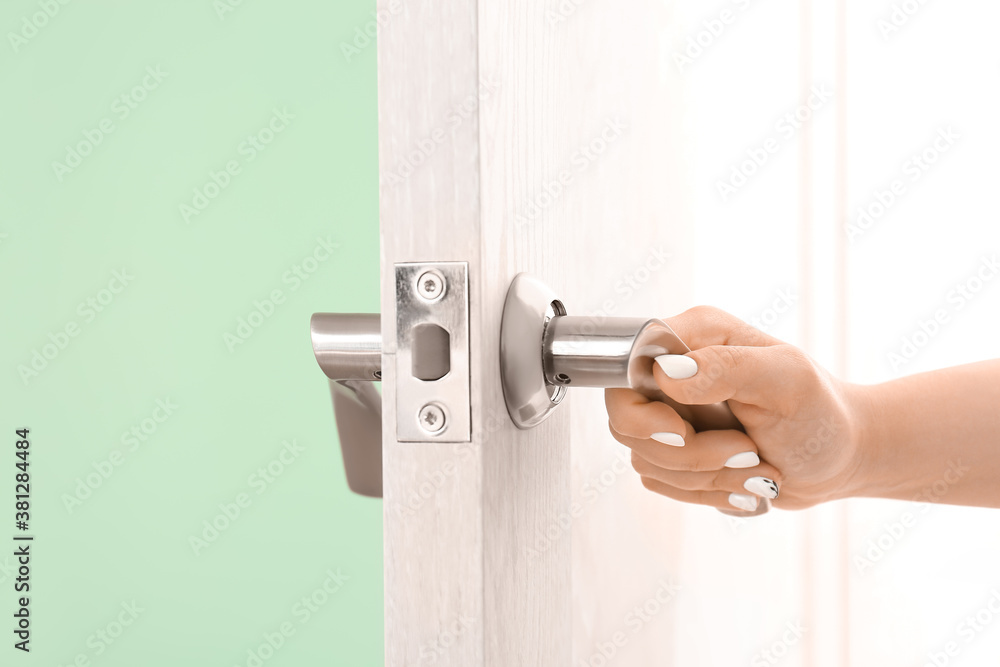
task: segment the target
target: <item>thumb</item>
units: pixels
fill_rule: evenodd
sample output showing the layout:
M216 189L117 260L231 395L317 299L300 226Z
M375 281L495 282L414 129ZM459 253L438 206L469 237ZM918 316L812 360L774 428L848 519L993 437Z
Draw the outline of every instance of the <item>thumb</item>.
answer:
M653 373L654 380L665 394L679 403L691 405L704 405L732 399L741 403L766 406L775 402L780 392L793 391L811 363L806 356L793 346L781 344L766 347L718 345L709 346L681 355L662 355L656 358Z

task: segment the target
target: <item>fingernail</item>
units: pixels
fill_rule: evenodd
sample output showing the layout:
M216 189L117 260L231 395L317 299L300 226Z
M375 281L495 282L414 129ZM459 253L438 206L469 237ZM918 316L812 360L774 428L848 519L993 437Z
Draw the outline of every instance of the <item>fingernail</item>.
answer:
M664 444L677 447L682 447L685 443L683 437L679 434L667 432L661 432L659 433L655 433L650 436L653 439Z
M755 511L757 507L758 499L754 496L735 493L731 493L729 496L729 503L738 509L746 511Z
M744 484L744 488L756 495L772 499L777 498L779 491L775 482L767 478L758 476L749 478Z
M655 358L655 360L660 366L664 373L671 379L686 379L692 377L697 373L698 369L696 361L692 358L684 355L662 355Z
M757 466L760 462L759 458L756 452L749 451L736 454L731 457L725 462L724 467L734 469L748 468Z

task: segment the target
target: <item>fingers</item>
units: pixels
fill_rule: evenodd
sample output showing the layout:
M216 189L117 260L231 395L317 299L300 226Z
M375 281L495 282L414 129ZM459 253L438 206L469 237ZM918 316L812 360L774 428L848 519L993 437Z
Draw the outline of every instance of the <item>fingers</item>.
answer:
M795 393L802 384L816 373L810 358L791 345L779 344L765 347L749 346L715 345L695 350L684 355L662 355L656 359L653 370L654 381L665 394L680 403L691 405L704 405L733 399L741 403L763 406L773 405L776 398Z
M682 502L705 505L719 509L731 511L735 509L740 509L746 511L753 511L756 507L758 502L753 496L744 496L744 500L736 500L742 503L742 507L733 504L730 499L731 495L725 492L715 491L691 491L678 489L655 479L644 476L641 480L644 487L656 493Z
M756 445L743 431L725 430L696 432L668 406L648 401L632 390L608 390L609 411L615 419L609 420L609 429L616 440L632 449L632 465L648 488L672 498L731 510L754 511L760 498L777 498L783 476L774 466L760 461ZM682 447L654 440L653 435L662 436L665 427L684 437ZM642 410L642 417L635 419L623 419L621 411L623 405L633 411Z
M682 447L668 447L648 437L632 437L624 435L611 426L612 435L616 440L625 445L644 459L662 468L682 472L698 472L717 471L726 468L740 469L757 465L759 461L757 447L750 437L741 431L729 430L705 431L697 433L685 422L684 440L686 444Z
M668 405L659 401L653 401L638 392L628 389L606 389L605 399L613 433L635 438L649 439L653 434L659 435L661 441L668 439L670 434L675 434L674 442L667 443L681 447L688 428L675 410Z
M654 464L670 470L696 472L749 467L759 464L759 459L756 444L745 432L734 430L712 430L696 433L690 423L684 421L670 405L657 401L651 401L641 394L629 389L607 389L605 395L609 418L609 430L614 438Z
M632 466L640 476L654 479L677 489L689 491L723 491L727 493L747 494L774 499L779 495L781 475L779 471L768 463L763 462L753 468L739 469L725 469L702 472L690 472L665 469L641 457L636 451L632 452Z
M765 346L783 344L781 341L759 330L728 313L717 308L706 306L697 306L665 321L690 348L695 349L716 345Z
M778 476L777 471L766 464L747 470L726 470L702 473L680 472L662 469L644 460L633 451L632 461L644 487L657 493L683 502L707 505L724 511L755 512L761 500L778 498L779 484L763 474Z

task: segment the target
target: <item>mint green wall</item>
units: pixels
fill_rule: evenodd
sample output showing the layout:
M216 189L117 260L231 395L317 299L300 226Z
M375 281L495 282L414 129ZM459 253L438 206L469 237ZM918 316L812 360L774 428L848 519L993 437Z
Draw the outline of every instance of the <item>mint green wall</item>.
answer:
M0 9L0 314L0 507L0 553L12 554L14 428L31 428L33 651L16 656L6 621L0 663L34 665L112 666L249 665L267 633L289 633L263 665L382 665L381 503L352 495L346 488L326 386L311 354L307 325L312 311L378 311L377 120L374 42L347 59L339 46L373 18L374 1L239 0L160 2L9 0ZM0 610L8 620L14 608L12 557L0 556ZM191 545L224 506L241 514L209 544ZM260 303L269 316L248 331L237 327ZM80 141L85 156L66 155ZM196 202L195 189L214 197ZM271 464L277 476L258 475ZM313 612L301 602L314 595Z

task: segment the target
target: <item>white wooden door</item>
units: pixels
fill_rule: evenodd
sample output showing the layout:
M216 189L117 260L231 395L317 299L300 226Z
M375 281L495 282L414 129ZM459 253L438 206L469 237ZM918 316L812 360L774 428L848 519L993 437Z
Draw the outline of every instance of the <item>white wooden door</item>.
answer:
M386 657L388 665L600 665L610 651L619 664L666 664L672 645L658 629L670 625L676 582L663 564L683 547L672 539L680 517L642 489L623 452L608 435L601 391L576 389L550 419L532 430L518 431L507 417L500 382L498 348L501 310L507 287L517 272L531 271L555 289L573 314L594 316L664 316L689 302L691 267L684 253L693 236L686 222L685 147L676 118L684 113L682 80L659 52L672 18L659 0L589 6L581 1L478 0L380 1L378 53L383 298ZM395 430L393 361L396 353L394 264L417 261L469 262L472 443L398 443ZM628 617L636 604L649 610Z

